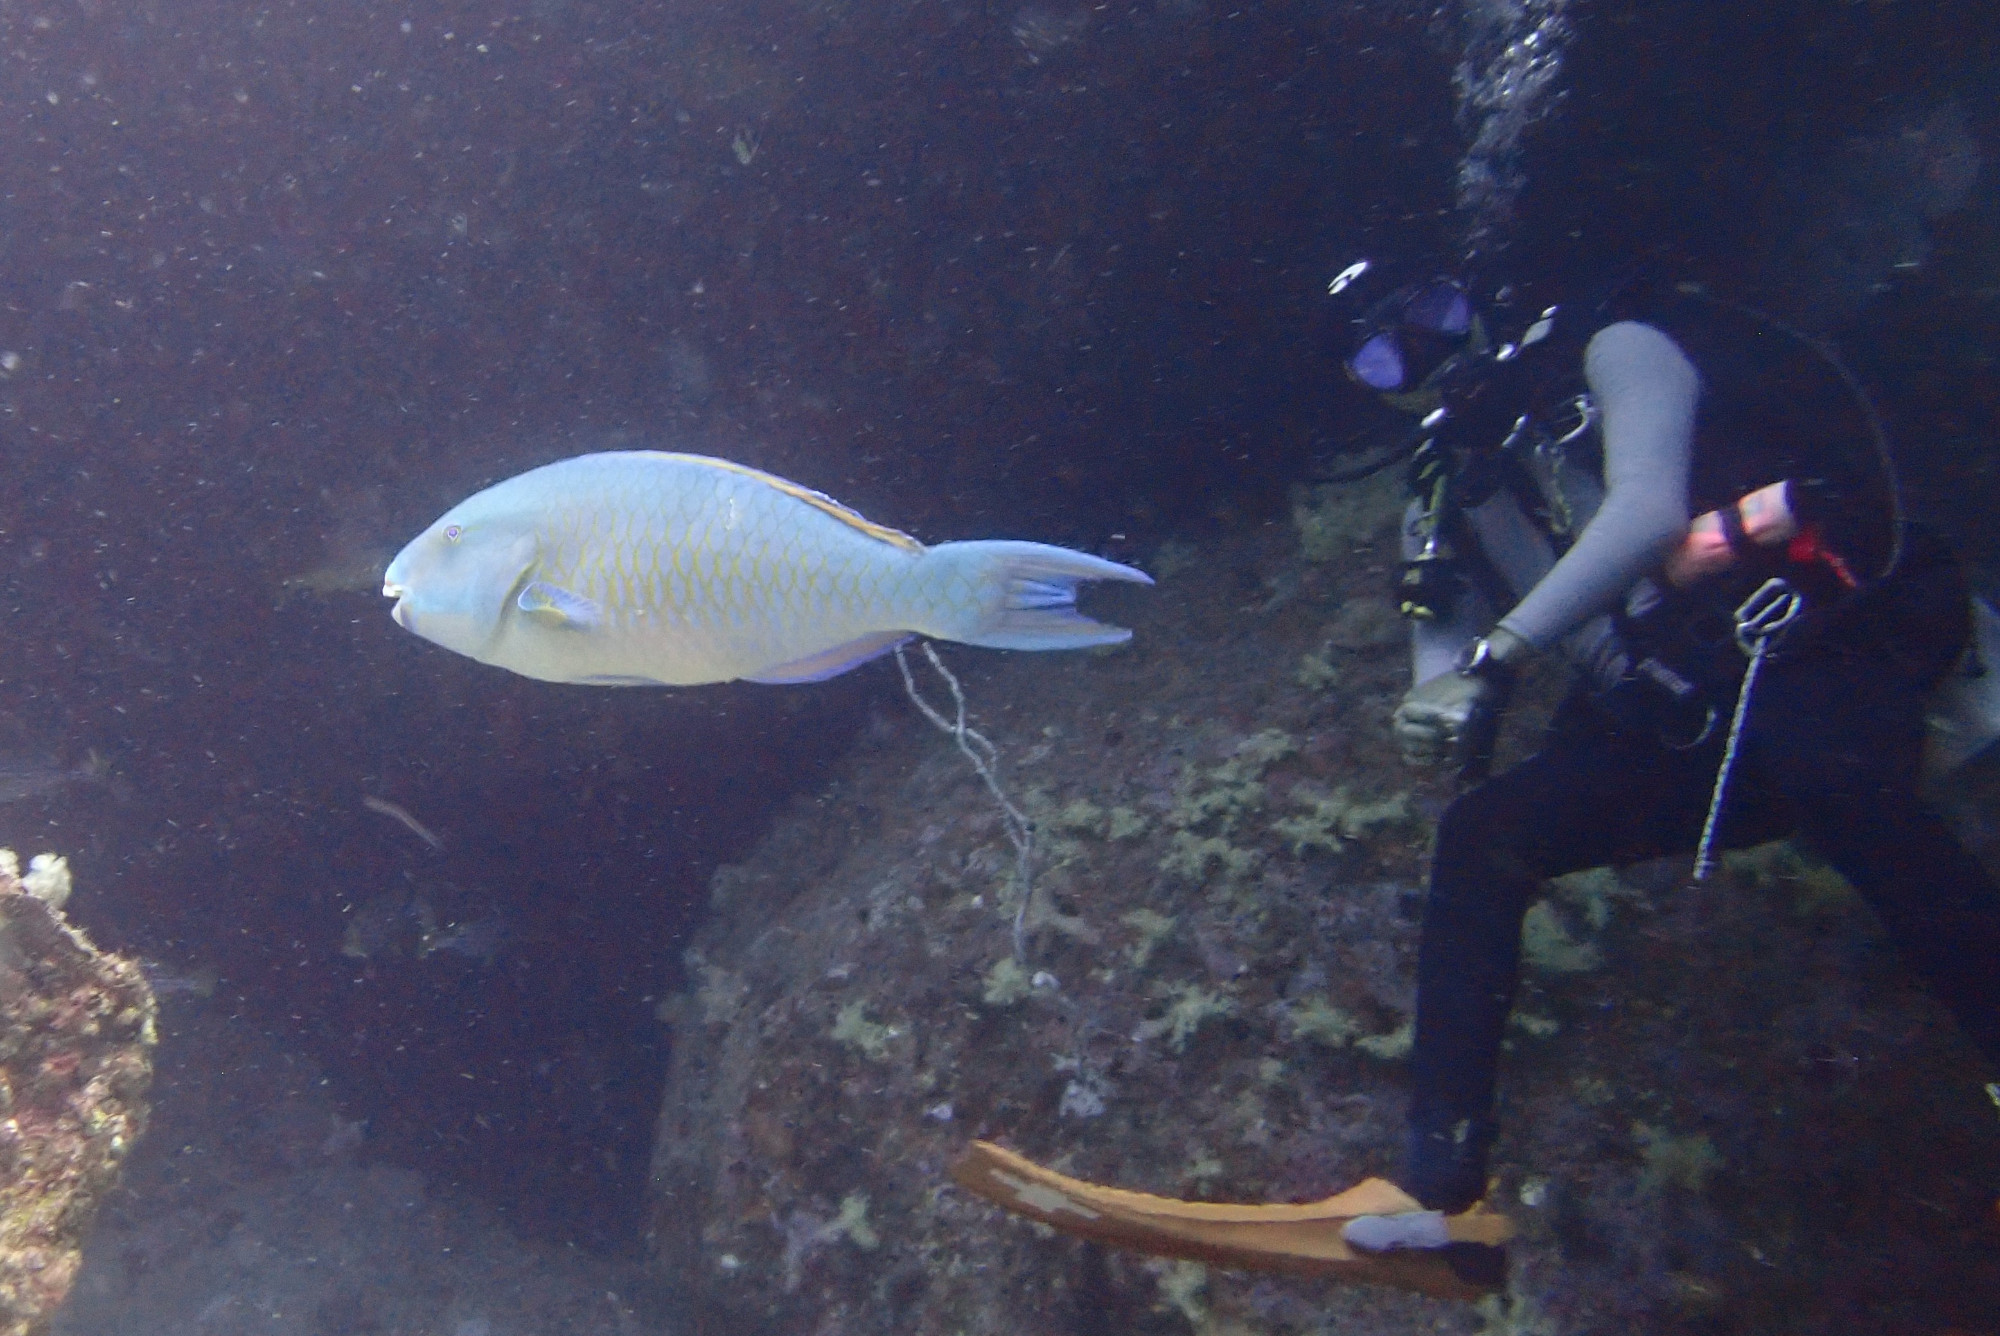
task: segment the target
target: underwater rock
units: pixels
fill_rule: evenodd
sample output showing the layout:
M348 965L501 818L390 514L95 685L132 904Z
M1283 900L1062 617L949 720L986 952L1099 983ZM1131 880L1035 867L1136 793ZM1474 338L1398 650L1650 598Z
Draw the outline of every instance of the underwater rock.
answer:
M1184 580L1110 610L1136 627L1134 649L1109 656L957 658L972 722L995 743L1001 776L1035 822L1034 898L1016 957L1017 860L990 792L951 744L910 711L777 819L763 845L713 879L714 911L684 955L683 992L660 1009L675 1035L650 1176L651 1265L692 1330L1046 1336L1091 1332L1403 1336L1471 1329L1478 1316L1421 1298L1146 1259L1047 1234L955 1189L946 1171L976 1137L1095 1183L1206 1201L1308 1201L1394 1169L1403 1134L1420 890L1432 819L1450 796L1449 779L1403 765L1387 723L1410 672L1405 647L1369 633L1341 648L1337 683L1300 683L1295 668L1347 609L1377 598L1396 527L1356 530L1314 552L1281 523L1207 541L1203 557L1241 582ZM1491 1330L1712 1336L1714 1312L1751 1315L1742 1330L1858 1330L1848 1304L1917 1300L1930 1323L1866 1328L1929 1336L1960 1312L2000 1312L2000 1266L1988 1245L1993 1199L1963 1166L1996 1162L2000 1133L1977 1054L1890 957L1857 899L1833 896L1798 855L1765 851L1688 885L1683 863L1559 878L1523 934L1528 965L1508 1035L1493 1197L1522 1228ZM1262 612L1242 597L1279 580L1300 592L1280 609ZM1501 753L1519 753L1535 721L1529 692ZM1343 514L1358 498L1321 495L1314 513ZM1915 1280L1904 1284L1874 1261L1887 1254Z
M0 851L0 1336L34 1336L63 1302L80 1266L83 1237L146 1123L155 1034L155 999L138 963L95 949L83 933L66 922L59 906L69 887L62 859L38 856L25 885L12 852Z
M977 774L912 711L818 794L803 795L741 867L717 873L715 911L684 957L685 992L667 1008L675 1051L652 1163L651 1239L657 1274L705 1329L1042 1336L1083 1329L1154 1330L1161 1278L1143 1259L1109 1258L1097 1279L1071 1265L1072 1252L952 1188L944 1171L973 1136L999 1136L1036 1157L1146 1190L1280 1196L1304 1192L1393 1147L1396 1054L1375 1052L1405 1024L1413 927L1397 907L1419 870L1425 832L1401 798L1393 820L1370 804L1413 789L1377 709L1407 674L1404 646L1370 636L1343 653L1340 691L1303 688L1290 672L1340 607L1374 597L1393 522L1345 526L1324 560L1307 562L1293 533L1274 525L1211 549L1227 568L1297 578L1296 616L1246 616L1231 582L1184 581L1171 601L1104 592L1142 626L1149 652L1056 659L956 657L973 722L995 741L1004 781L1034 821L1036 862L1022 958L1013 952L1019 881L1000 813ZM1296 1038L1278 989L1312 962L1324 966L1314 997L1353 1016L1357 1043L1338 1048ZM1243 1284L1218 1274L1202 1301L1216 1313L1245 1318ZM833 1228L865 1193L867 1234ZM1297 857L1298 821L1318 817L1313 846Z

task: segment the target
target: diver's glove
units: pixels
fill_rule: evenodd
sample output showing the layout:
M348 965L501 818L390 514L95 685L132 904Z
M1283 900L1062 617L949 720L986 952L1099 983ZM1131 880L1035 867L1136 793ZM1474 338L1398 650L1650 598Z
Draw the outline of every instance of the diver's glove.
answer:
M1468 648L1454 671L1438 675L1410 689L1396 709L1391 723L1407 761L1418 766L1456 762L1470 779L1479 777L1490 758L1498 722L1510 698L1518 666L1532 651L1527 641L1504 628L1498 628Z
M1420 766L1435 766L1451 759L1481 698L1491 692L1490 684L1480 678L1449 670L1418 684L1406 694L1393 715L1392 726L1407 763Z

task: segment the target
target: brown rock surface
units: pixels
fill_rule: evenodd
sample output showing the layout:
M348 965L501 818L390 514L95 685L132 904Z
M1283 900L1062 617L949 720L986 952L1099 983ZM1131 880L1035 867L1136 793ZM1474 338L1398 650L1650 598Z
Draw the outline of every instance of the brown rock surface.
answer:
M117 1178L118 1168L145 1126L155 1036L155 1004L151 989L135 962L98 950L52 906L26 891L11 868L0 865L0 1334L18 1336L39 1332L66 1297L80 1265L81 1246L100 1202Z

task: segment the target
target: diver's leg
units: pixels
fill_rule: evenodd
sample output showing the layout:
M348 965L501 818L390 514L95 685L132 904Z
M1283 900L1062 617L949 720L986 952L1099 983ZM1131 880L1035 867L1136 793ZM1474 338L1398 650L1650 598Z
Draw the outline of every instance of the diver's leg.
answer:
M1440 820L1420 942L1409 1147L1400 1184L1429 1209L1460 1211L1484 1194L1488 1149L1495 1133L1494 1098L1500 1045L1518 979L1521 931L1525 912L1547 877L1609 863L1627 863L1692 845L1700 829L1716 747L1681 754L1619 736L1579 697L1564 705L1541 753L1453 801Z
M1745 750L1759 779L1788 798L1809 841L1873 906L1904 960L1924 976L1992 1062L2000 1059L2000 887L1918 794L1928 697L1972 636L1965 574L1953 551L1933 534L1912 526L1895 573L1840 608L1812 650L1771 664L1769 693L1760 684Z
M1862 802L1826 801L1808 803L1807 831L1814 847L1862 893L1882 921L1903 959L1925 978L1992 1064L2000 1066L2000 935L2000 889L1982 866L1960 843L1945 821L1909 792L1891 790Z
M1992 1062L2000 1059L2000 887L1917 792L1924 728L1924 685L1865 660L1801 663L1780 676L1769 696L1753 704L1755 766L1762 781L1786 794L1812 847L1847 878L1873 907L1905 961L1923 975Z

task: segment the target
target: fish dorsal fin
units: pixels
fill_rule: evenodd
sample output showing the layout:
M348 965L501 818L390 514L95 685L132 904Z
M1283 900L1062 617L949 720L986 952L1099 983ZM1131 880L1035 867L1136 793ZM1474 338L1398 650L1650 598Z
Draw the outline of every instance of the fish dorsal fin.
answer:
M756 480L800 501L873 538L907 552L918 553L926 550L923 544L908 534L873 521L826 495L764 471L714 457L661 451L662 457L725 471Z
M594 601L567 589L536 579L522 589L516 601L519 610L543 624L570 630L588 630L600 625L603 619L602 608Z

